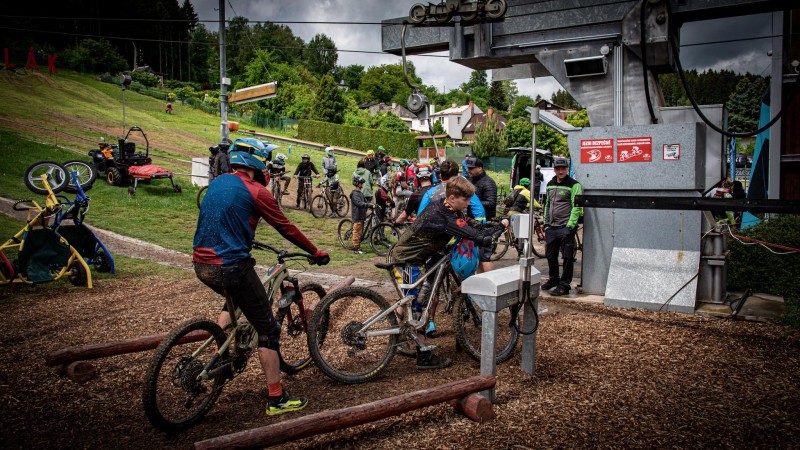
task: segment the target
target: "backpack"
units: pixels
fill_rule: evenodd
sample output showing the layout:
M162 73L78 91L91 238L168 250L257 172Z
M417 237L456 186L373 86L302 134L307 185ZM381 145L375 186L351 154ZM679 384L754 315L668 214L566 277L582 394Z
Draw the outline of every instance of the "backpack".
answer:
M520 194L521 190L522 189L515 189L504 199L503 203L505 207L510 207L514 204Z

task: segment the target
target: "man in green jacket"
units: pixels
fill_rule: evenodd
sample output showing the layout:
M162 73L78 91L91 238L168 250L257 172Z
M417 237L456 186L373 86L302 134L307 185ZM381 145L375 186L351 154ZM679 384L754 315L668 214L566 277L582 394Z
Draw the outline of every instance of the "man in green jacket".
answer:
M540 287L544 290L553 289L549 292L555 296L567 295L570 291L573 274L574 258L574 239L579 219L583 214L583 208L575 206L575 197L582 194L582 187L576 180L568 176L569 161L564 158L554 158L554 169L555 175L546 187L543 224L545 228L546 244L546 256L549 268L549 280ZM563 271L559 277L559 251L564 259Z
M365 167L365 160L363 159L358 161L356 170L353 175L354 181L357 175L365 180L365 184L362 190L361 190L365 198L368 203L372 203L374 198L373 197L373 187L372 189L373 181L372 172Z

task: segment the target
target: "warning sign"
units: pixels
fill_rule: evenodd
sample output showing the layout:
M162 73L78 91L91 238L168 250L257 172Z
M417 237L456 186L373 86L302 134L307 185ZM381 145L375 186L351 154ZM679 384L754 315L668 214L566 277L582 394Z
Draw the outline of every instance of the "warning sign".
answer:
M652 137L635 137L633 138L619 138L617 145L617 158L618 162L652 162Z
M613 157L614 139L589 139L580 141L580 147L581 163L613 163L614 155Z

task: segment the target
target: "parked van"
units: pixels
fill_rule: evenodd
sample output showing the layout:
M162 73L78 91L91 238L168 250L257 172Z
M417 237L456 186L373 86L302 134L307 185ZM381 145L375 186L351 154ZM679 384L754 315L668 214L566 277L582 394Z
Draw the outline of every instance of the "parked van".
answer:
M530 159L531 151L531 147L514 147L507 150L513 153L509 191L518 184L521 178L530 178L531 174L531 163ZM536 149L536 164L540 166L544 179L540 187L540 192L536 194L539 199L544 194L546 185L554 176L553 163L553 157L551 153L541 149ZM532 184L535 181L531 179Z

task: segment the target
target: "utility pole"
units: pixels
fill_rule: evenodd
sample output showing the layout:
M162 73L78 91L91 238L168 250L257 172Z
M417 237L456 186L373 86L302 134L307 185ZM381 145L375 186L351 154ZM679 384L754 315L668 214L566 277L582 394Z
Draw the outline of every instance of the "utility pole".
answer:
M227 86L230 82L226 75L226 51L225 28L225 0L219 0L219 38L220 48L219 52L220 66L220 112L221 116L220 135L220 142L224 142L228 140L227 102L228 98L227 91Z

